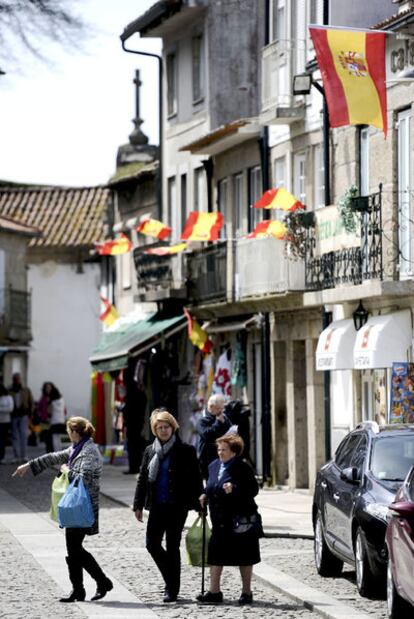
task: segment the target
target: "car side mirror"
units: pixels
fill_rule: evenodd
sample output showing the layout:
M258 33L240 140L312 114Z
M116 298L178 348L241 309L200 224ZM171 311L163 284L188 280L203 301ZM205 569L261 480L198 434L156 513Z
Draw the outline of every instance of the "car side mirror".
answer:
M414 503L407 501L398 501L393 503L388 507L391 511L392 515L397 516L403 518L414 517Z
M342 470L340 474L340 477L342 480L352 484L356 484L360 482L358 471L359 470L355 467L347 467Z

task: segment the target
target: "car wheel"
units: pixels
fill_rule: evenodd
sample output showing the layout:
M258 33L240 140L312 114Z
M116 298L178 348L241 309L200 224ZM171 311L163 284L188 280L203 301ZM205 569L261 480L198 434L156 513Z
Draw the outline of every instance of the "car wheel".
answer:
M364 597L371 597L374 593L375 583L375 579L371 571L368 558L368 553L364 534L361 528L359 526L355 540L355 557L356 579L357 588L360 595Z
M410 604L399 595L396 589L393 578L391 566L391 562L389 560L387 571L387 615L389 619L402 619L412 615L414 609Z
M334 555L332 553L329 549L326 542L323 531L322 520L320 512L318 511L315 524L314 539L314 557L317 571L321 576L332 577L340 576L343 566L343 562Z

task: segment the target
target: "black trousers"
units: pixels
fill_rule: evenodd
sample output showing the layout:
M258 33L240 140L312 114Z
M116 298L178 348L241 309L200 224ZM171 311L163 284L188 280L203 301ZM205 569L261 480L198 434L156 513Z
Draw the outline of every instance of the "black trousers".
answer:
M10 425L10 423L0 423L0 461L2 461L5 455L6 447L8 436Z
M171 595L178 595L180 587L180 574L181 570L180 549L181 538L188 511L179 507L166 504L156 504L150 510L147 526L146 539L146 547L156 564L164 580L166 588ZM161 545L165 534L165 548Z
M103 581L106 577L93 555L86 550L83 546L83 542L86 535L86 529L80 528L65 528L65 535L68 560L68 565L72 566L72 574L75 574L76 579L79 571L80 571L80 579L83 567L89 574L92 578L96 580L98 584Z

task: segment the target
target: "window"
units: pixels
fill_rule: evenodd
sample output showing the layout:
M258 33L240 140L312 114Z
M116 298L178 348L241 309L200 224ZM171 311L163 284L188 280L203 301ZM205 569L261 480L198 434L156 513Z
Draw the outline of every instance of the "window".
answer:
M181 178L181 192L180 196L181 200L181 229L183 230L185 223L187 219L187 175L182 173Z
M369 195L369 175L370 171L369 164L369 127L365 127L360 130L360 194L363 196Z
M378 479L383 479L391 481L403 481L412 466L413 460L413 444L412 437L407 435L399 436L384 436L375 440L372 452L370 468L374 476Z
M273 0L272 7L272 22L273 40L282 41L286 40L286 19L285 0Z
M286 166L285 157L281 157L276 159L274 163L274 187L278 188L286 186Z
M363 467L367 452L367 437L363 435L354 453L351 463L353 467L357 468L358 472L357 478L360 479L362 478Z
M412 274L412 256L411 239L412 233L410 221L410 180L411 168L410 145L410 134L411 114L410 110L406 110L398 114L398 123L397 121L398 134L398 212L400 264L400 277L406 277Z
M123 254L120 256L121 278L122 286L123 290L131 288L132 284L131 273L131 255L128 251L128 253Z
M217 187L218 193L218 210L223 216L224 221L225 225L221 228L221 238L226 238L226 229L229 223L228 203L229 205L229 183L227 178L223 178L225 179L220 180Z
M260 166L255 166L249 170L249 209L250 231L254 230L256 226L262 219L263 214L262 209L256 209L252 208L253 204L261 197L263 193L262 188L262 175Z
M177 112L177 58L175 53L168 53L166 62L167 74L167 112L168 116L174 116Z
M324 165L323 153L321 145L319 145L314 148L314 195L313 200L314 210L325 206L325 202Z
M294 193L295 197L301 201L306 206L306 172L305 174L306 166L306 157L304 153L294 154Z
M243 173L238 173L233 178L233 193L235 220L235 226L236 236L240 237L247 232L247 211L243 197Z
M198 35L192 38L192 88L193 104L203 99L204 95L204 60L203 39L202 35Z
M168 224L172 229L172 235L174 238L174 232L176 232L175 227L176 229L176 215L177 211L176 196L176 177L170 177L167 182L168 184Z
M342 470L347 467L351 466L351 462L354 455L354 452L360 439L361 434L357 434L349 437L343 444L337 453L336 459L336 463L338 467Z
M205 174L204 167L194 169L194 202L195 210L201 212L207 212L207 190Z

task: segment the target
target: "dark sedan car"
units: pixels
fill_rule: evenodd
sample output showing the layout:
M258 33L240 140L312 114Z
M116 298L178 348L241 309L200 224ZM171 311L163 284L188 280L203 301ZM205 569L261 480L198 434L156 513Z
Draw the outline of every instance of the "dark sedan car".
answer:
M398 492L394 501L390 506L389 519L386 536L389 557L387 575L387 595L388 617L392 619L404 619L408 617L414 617L414 581L413 577L414 569L414 466L410 471L403 485Z
M345 437L339 446L333 459L320 469L316 479L313 506L313 521L315 536L314 546L315 562L318 573L323 576L339 576L344 562L355 566L357 587L362 597L378 594L385 585L387 562L387 550L385 542L388 508L414 461L414 426L379 426L374 422L363 422Z

